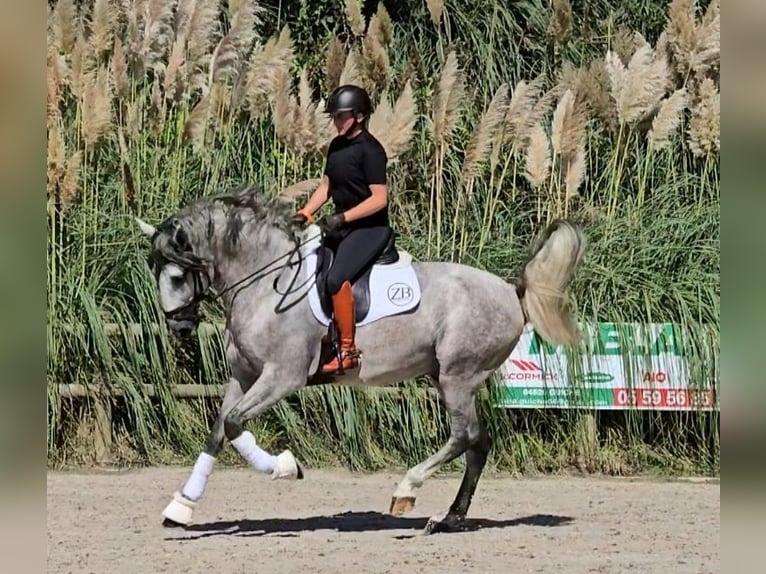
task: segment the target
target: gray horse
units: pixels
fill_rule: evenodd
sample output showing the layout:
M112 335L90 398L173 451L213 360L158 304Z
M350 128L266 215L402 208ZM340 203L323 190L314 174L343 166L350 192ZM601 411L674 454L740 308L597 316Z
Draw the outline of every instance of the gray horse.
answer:
M301 230L289 221L293 211L287 202L266 197L249 187L194 202L156 227L138 219L139 226L152 242L151 260L168 326L178 334L196 327L199 303L213 287L224 306L226 319L224 338L230 376L218 417L184 487L175 493L162 515L166 526L184 526L192 523L192 514L226 438L253 468L276 479L301 479L304 473L288 449L276 456L262 450L244 424L292 393L312 384L383 386L422 376L428 377L450 415L450 438L439 451L407 471L393 494L388 512L398 516L414 508L417 489L441 466L465 453L466 464L462 482L449 510L428 520L426 534L462 527L490 448L490 438L478 415L475 393L514 350L527 320L551 344L576 344L581 337L568 305L567 284L580 263L586 244L582 229L566 219L552 222L535 244L515 286L490 273L466 265L443 262L410 262L406 251L396 250L395 262L417 277L418 304L400 312L389 312L365 324L357 317L356 343L362 358L358 367L339 376L321 374L321 363L331 347L331 328L318 320L319 312L309 303L316 263L307 247L317 233L316 225ZM381 262L375 266L378 279L367 277L367 288L355 286L355 296L366 295L369 309L382 304L370 284L381 279L387 263Z

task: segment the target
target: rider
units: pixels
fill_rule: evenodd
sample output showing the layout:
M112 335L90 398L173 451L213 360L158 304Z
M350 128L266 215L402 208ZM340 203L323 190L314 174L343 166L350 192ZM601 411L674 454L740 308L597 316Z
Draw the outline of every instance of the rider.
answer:
M388 158L383 146L367 129L372 109L371 99L363 88L353 85L342 85L334 90L328 98L325 112L331 115L338 135L331 141L327 154L323 178L319 186L295 217L297 223L313 222L313 215L331 198L334 205L334 213L320 219L319 224L325 234L325 241L335 254L334 263L327 276L327 287L332 297L333 313L339 332L341 361L343 370L357 367L357 354L354 341L355 331L355 312L351 285L367 267L382 253L392 233L389 223L386 170ZM336 357L321 369L329 373L341 370Z

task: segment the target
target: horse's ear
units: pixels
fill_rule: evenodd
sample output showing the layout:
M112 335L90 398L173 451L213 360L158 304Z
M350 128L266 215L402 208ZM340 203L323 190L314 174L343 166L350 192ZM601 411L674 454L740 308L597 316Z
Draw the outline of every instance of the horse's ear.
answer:
M139 226L142 231L149 239L153 238L157 231L155 227L143 221L140 218L136 217L135 218Z

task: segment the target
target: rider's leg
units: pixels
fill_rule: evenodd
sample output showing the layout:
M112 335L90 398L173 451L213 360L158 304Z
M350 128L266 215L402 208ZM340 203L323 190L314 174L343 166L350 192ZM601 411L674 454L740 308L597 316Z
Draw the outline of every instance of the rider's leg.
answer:
M327 287L332 296L334 316L340 334L340 349L342 369L354 368L357 364L354 340L355 332L355 310L351 285L382 252L389 238L390 230L384 227L352 230L339 244L336 251L335 261L327 276ZM322 368L324 372L335 372L341 369L337 356Z

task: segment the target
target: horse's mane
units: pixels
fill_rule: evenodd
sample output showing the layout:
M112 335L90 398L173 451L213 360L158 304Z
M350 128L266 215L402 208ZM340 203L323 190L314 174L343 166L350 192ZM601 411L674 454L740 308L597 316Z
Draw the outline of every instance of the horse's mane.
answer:
M292 241L296 241L295 230L289 220L293 210L290 204L277 197L269 197L253 185L246 185L198 199L165 220L158 227L158 235L155 245L156 251L167 260L175 262L185 267L202 267L205 263L188 249L189 236L204 233L208 240L216 233L214 213L219 210L223 212L225 219L225 228L223 236L223 248L229 252L235 251L240 244L242 234L246 226L254 226L260 229L275 228L285 233Z

